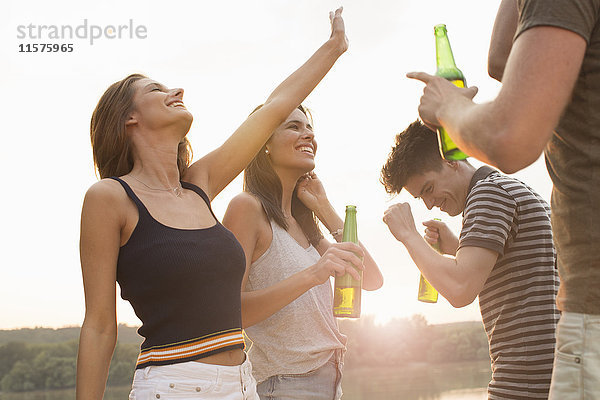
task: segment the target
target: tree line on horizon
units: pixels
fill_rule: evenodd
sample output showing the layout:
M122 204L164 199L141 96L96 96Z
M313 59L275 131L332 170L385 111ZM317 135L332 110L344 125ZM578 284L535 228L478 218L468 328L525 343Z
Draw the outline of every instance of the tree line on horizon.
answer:
M366 367L396 367L418 363L439 363L489 360L487 338L480 322L469 322L438 325L429 325L422 315L416 315L408 319L393 319L383 325L376 325L372 316L367 316L357 320L339 320L340 330L348 337L345 371ZM75 386L77 348L80 327L58 328L30 328L11 330L0 330L0 391L11 392L71 388ZM137 328L119 324L119 336L109 371L108 386L130 385L132 380L136 361L142 339L136 332Z

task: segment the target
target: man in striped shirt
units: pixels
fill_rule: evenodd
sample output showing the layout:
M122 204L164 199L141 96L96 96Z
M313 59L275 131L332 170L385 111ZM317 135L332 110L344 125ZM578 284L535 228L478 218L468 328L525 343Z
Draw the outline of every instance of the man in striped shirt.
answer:
M548 399L555 345L555 330L559 315L555 305L558 286L558 277L550 221L550 209L547 203L527 185L513 178L505 176L487 166L476 169L467 161L449 161L441 159L435 134L417 120L396 138L396 143L382 171L382 182L389 193L398 193L404 188L416 198L421 198L429 209L437 207L452 216L463 214L463 224L459 239L441 221L426 221L426 242L418 233L408 204L402 203L391 206L385 213L384 220L393 235L405 245L415 263L429 282L455 307L463 307L469 304L478 296L484 326L488 337L492 367L492 379L488 387L488 399ZM453 257L442 257L426 243L438 242L443 253Z

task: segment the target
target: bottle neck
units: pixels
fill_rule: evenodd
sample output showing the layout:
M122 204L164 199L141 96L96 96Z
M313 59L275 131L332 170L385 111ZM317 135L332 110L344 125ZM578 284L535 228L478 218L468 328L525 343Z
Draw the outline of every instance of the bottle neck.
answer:
M444 30L440 31L436 31L435 35L436 39L436 57L438 71L439 70L457 69L457 67L453 55L448 37L446 32Z
M358 243L357 230L356 209L352 209L350 210L346 210L346 214L344 223L343 236L342 241L347 242L351 242Z

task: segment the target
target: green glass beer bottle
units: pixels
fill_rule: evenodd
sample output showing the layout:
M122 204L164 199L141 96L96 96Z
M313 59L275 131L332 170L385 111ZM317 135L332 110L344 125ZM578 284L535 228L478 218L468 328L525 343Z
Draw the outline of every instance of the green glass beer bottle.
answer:
M357 270L360 276L360 280L354 279L351 275L347 273L342 276L335 276L333 313L335 317L356 318L360 318L361 302L361 294L363 271ZM358 244L356 212L356 207L352 205L347 205L343 233L343 242L352 242Z
M420 277L418 293L418 300L422 302L431 303L436 303L438 299L438 293L436 289L430 284L422 274L420 274ZM431 245L438 253L442 254L439 243L439 241ZM433 218L436 220L441 221L439 218Z
M466 87L466 82L463 73L457 68L447 34L446 25L440 24L434 27L435 38L436 42L436 54L437 68L436 75L444 78L450 81L458 87ZM465 160L468 156L459 149L454 143L443 127L440 127L437 132L440 151L443 158L449 160Z

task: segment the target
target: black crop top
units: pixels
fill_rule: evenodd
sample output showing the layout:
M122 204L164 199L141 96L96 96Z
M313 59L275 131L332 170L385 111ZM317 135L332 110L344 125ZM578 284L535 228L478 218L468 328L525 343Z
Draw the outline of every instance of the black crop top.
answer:
M220 223L212 211L208 197L199 187L189 183L181 182L183 188L192 190L202 197L217 222L214 226L202 229L183 229L168 227L155 220L129 186L121 179L112 177L120 183L138 208L139 220L127 243L120 248L117 267L117 280L121 289L121 297L130 302L142 325L137 332L144 337L136 368L143 368L150 365L166 365L194 360L228 350L244 347L241 325L241 284L245 268L245 257L243 249L233 234Z

